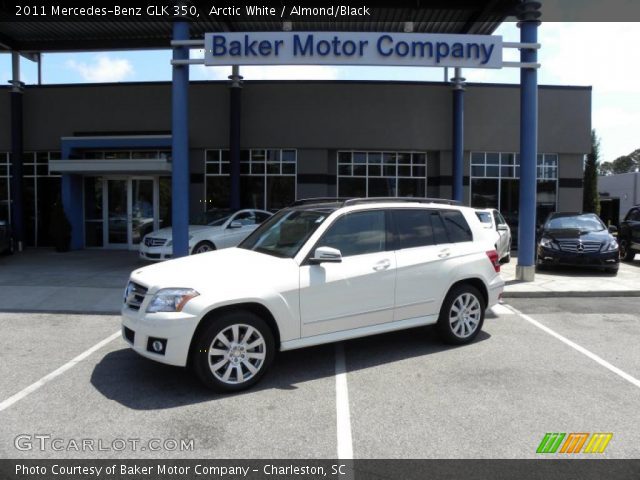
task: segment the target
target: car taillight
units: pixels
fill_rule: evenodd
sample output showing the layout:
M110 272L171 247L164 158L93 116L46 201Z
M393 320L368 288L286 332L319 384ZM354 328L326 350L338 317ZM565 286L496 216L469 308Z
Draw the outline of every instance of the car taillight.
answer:
M496 250L489 250L491 251L486 251L486 253L494 268L495 272L499 273L500 269L499 256Z

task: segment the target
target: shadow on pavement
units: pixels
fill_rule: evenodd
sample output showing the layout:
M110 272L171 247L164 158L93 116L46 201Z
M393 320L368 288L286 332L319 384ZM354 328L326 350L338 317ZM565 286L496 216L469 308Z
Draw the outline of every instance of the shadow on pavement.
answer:
M160 364L142 357L128 348L112 352L104 356L94 369L91 376L91 384L107 398L134 410L160 410L211 401L220 398L249 395L269 389L294 390L302 383L335 375L335 344L321 346L279 353L269 371L259 383L248 391L233 394L219 395L203 387L193 373L187 369ZM347 354L347 371L356 371L411 358L415 358L461 347L446 345L439 340L434 329L422 327L352 340L344 343ZM486 341L491 336L482 330L474 342ZM350 359L349 353L357 354Z

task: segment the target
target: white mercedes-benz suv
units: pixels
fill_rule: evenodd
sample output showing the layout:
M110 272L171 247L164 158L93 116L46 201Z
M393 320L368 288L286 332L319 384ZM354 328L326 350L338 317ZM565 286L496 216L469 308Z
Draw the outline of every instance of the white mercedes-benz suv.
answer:
M144 267L133 272L127 286L122 311L122 337L141 355L166 364L192 367L205 385L217 391L238 391L252 386L263 376L277 352L425 325L435 325L444 341L460 345L473 341L482 327L486 308L498 302L504 287L495 246L488 240L474 210L445 200L380 198L340 200L316 199L297 202L267 220L236 248L215 251Z

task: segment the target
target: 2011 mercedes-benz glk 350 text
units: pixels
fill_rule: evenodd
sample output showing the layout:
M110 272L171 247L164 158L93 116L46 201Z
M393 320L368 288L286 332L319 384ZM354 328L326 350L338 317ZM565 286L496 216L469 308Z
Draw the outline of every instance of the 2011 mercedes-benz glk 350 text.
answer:
M300 201L270 218L237 247L152 265L133 272L126 289L122 315L122 336L138 354L166 364L192 367L204 384L217 391L239 391L256 383L264 374L278 350L288 350L425 325L435 324L444 341L462 345L472 341L482 328L486 308L498 302L504 285L496 252L473 209L430 199L366 199Z

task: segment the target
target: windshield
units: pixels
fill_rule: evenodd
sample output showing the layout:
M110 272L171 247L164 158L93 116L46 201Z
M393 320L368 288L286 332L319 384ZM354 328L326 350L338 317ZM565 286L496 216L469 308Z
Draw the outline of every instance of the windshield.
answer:
M283 258L290 258L294 257L306 241L331 213L331 211L295 210L282 210L265 222L240 244L238 247Z
M234 212L232 210L222 209L217 210L211 210L207 212L202 212L194 215L190 218L189 225L198 225L219 226L225 223Z
M582 214L584 215L564 216L559 216L551 218L546 224L544 228L548 230L569 229L576 229L582 232L593 232L605 230L606 228L597 215L593 214Z

